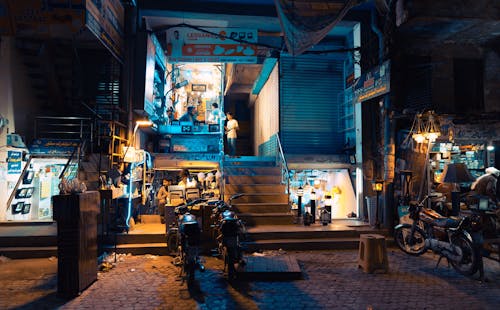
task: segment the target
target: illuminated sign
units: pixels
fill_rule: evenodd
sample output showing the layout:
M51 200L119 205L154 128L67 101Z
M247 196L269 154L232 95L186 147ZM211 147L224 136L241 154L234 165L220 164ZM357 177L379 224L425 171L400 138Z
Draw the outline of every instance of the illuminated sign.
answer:
M355 82L354 87L354 102L362 102L369 99L388 93L390 90L390 62L386 60L382 65L378 66L364 74Z
M7 160L8 164L8 174L14 174L21 173L22 167L22 152L16 151L8 151L8 156Z
M257 43L258 35L256 29L230 28L213 28L195 29L183 27L170 28L167 32L167 55L169 62L173 63L178 62L222 62L245 63L256 63L257 57L258 47L252 43Z

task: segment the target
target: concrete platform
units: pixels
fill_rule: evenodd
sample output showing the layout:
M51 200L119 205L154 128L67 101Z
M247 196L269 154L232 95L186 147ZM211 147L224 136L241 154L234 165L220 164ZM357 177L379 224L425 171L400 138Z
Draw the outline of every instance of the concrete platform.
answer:
M302 278L302 272L296 259L292 256L245 256L246 265L237 269L237 275L238 279L255 280L267 280L271 281L284 280L294 280Z

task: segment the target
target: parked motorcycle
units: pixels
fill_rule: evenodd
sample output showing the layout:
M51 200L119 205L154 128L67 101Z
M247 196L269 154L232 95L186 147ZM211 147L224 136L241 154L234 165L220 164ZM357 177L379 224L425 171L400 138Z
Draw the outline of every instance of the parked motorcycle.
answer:
M203 272L205 268L202 262L199 254L200 250L201 229L195 215L191 214L190 211L193 206L206 201L205 199L197 199L187 204L179 206L175 208L175 213L177 217L177 221L169 229L167 243L170 253L177 255L174 259L174 264L181 267L180 276L183 280L186 279L188 286L194 282L196 268Z
M243 259L243 251L240 240L245 233L245 228L244 223L240 220L232 209L231 203L233 199L243 196L243 194L235 194L229 199L229 203L221 201L213 211L213 217L216 221L214 224L215 233L217 244L217 253L224 261L224 270L227 274L228 279L234 279L236 275L236 263L241 266L245 265L245 261Z
M425 203L427 199L432 198L432 196L427 196L420 202L410 202L409 211L409 217L413 220L412 224L400 224L395 227L395 232L394 236L397 246L403 251L411 255L418 256L430 250L440 255L436 267L438 266L442 258L445 257L455 270L464 275L469 276L477 272L482 265L482 261L480 251L480 247L477 246L478 240L474 240L470 233L478 227L477 218L468 216L459 218L445 217L433 210L425 207Z

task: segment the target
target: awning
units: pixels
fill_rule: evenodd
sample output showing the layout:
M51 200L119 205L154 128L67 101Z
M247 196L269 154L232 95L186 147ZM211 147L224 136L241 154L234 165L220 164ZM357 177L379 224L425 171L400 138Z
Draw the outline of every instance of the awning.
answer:
M322 0L275 0L275 4L282 29L285 35L285 40L289 54L296 56L302 54L314 45L320 42L342 19L351 8L364 1L356 0L332 0L328 1Z

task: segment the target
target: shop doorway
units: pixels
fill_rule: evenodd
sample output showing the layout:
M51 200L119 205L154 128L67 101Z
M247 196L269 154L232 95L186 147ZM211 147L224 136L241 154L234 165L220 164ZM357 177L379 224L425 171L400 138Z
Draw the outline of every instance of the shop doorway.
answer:
M225 96L224 111L232 113L238 122L240 130L238 132L236 155L240 156L250 156L254 155L253 152L253 114L251 109L249 106L249 94L241 93L230 93ZM225 141L224 149L227 150L227 141Z

